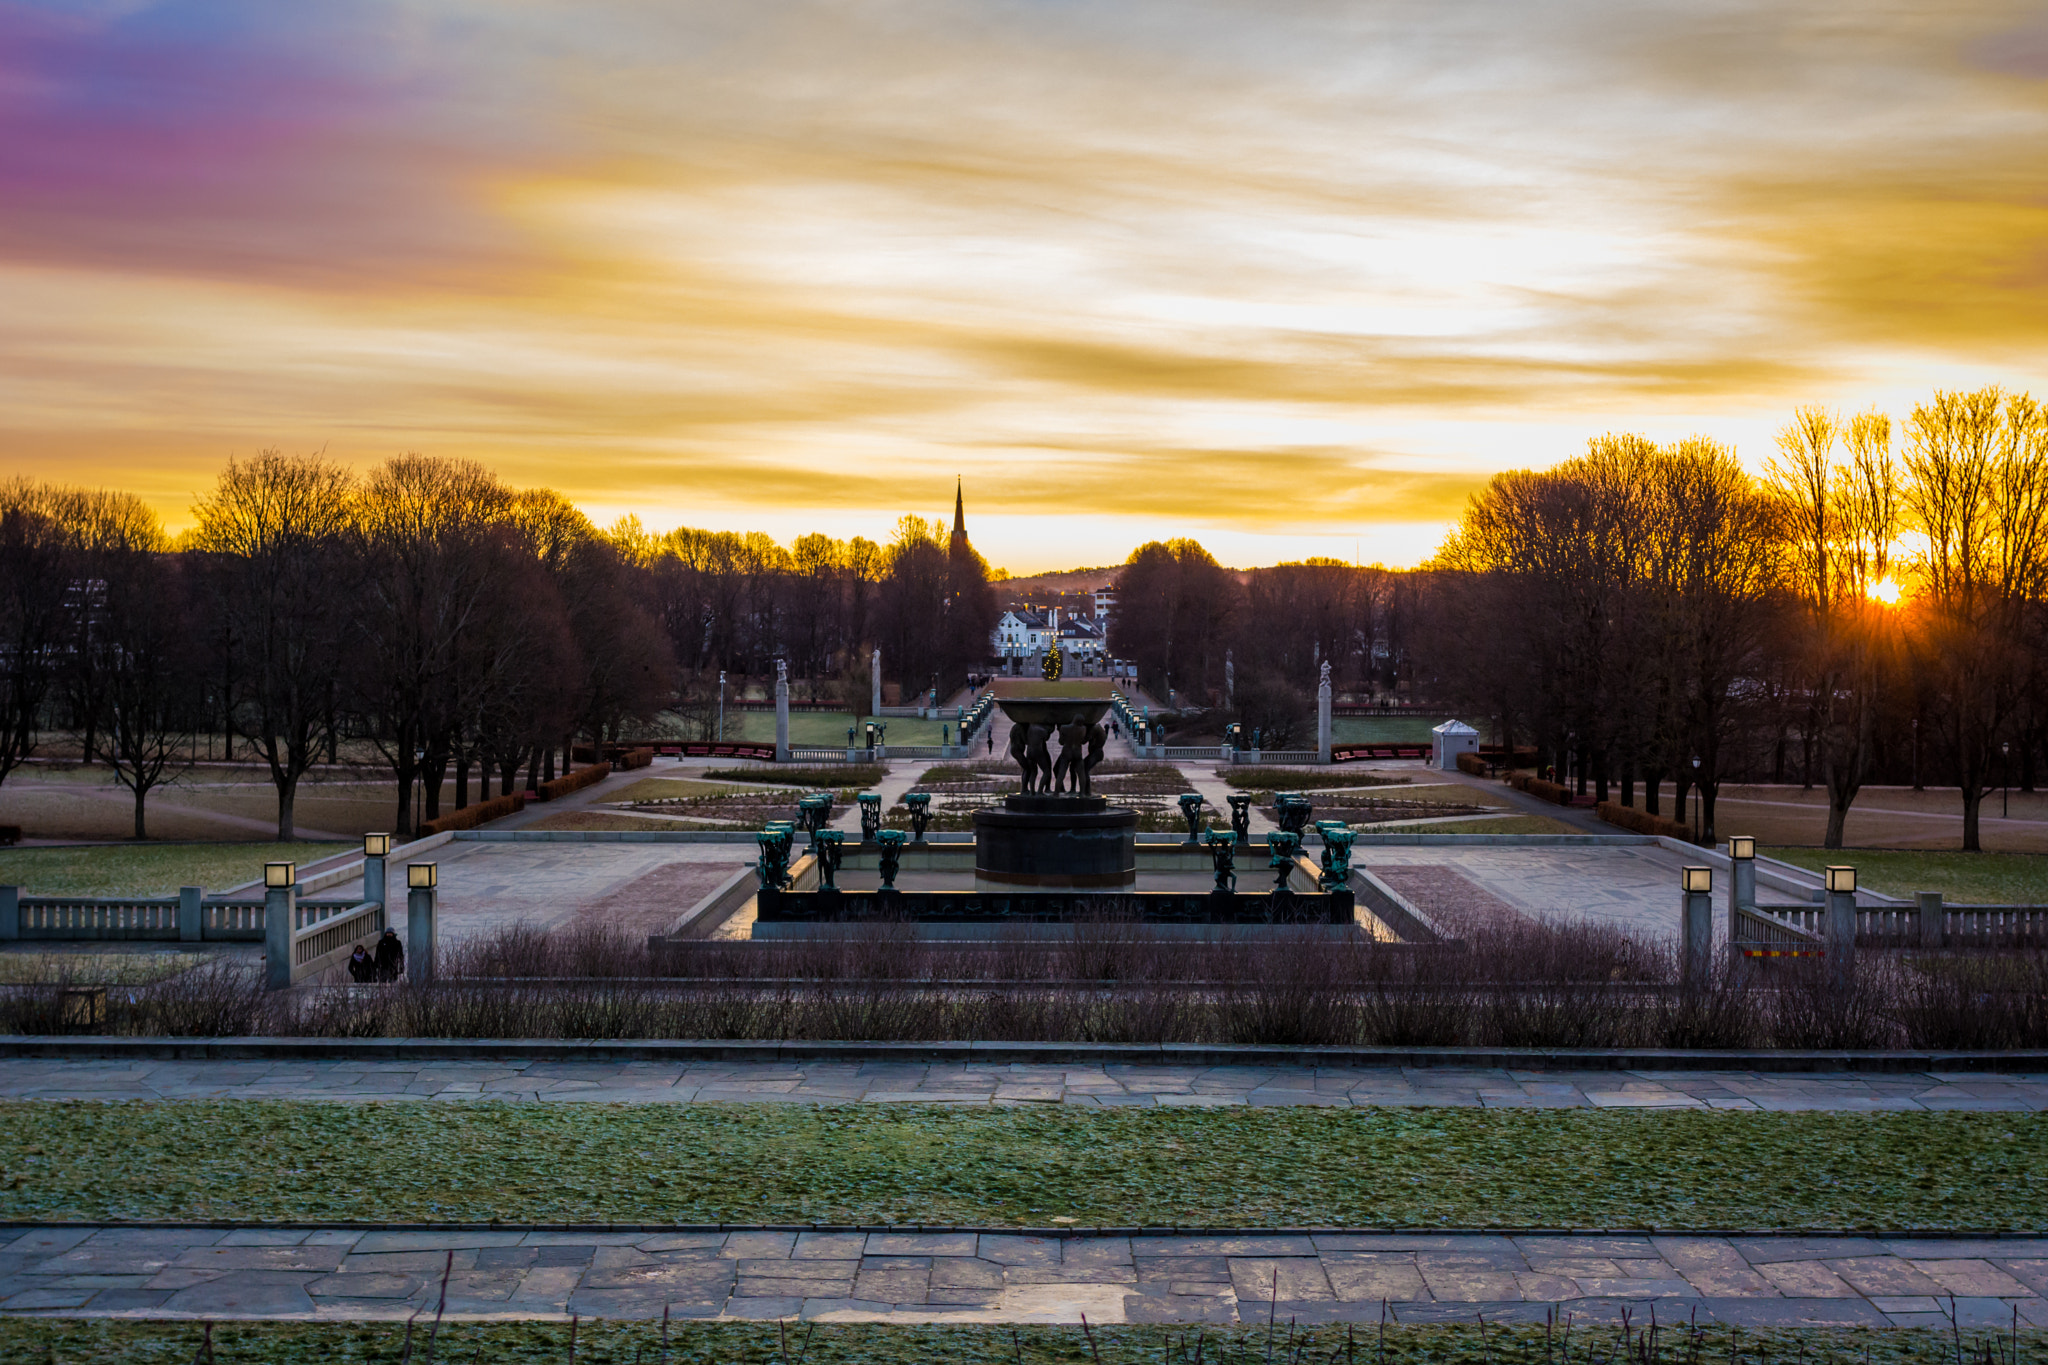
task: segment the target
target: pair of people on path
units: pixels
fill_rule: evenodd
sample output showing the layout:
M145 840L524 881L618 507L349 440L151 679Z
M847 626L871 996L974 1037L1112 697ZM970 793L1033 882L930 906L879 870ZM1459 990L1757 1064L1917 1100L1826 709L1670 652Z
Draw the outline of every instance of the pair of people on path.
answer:
M378 942L373 956L359 943L353 951L348 966L351 979L359 983L392 982L399 980L404 971L404 947L394 930L387 928Z

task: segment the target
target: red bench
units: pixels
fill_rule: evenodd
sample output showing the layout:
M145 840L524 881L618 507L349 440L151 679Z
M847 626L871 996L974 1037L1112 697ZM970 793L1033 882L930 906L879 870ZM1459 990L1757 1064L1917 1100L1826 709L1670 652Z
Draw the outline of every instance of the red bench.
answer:
M1349 744L1351 745L1332 745L1331 758L1332 763L1377 759L1428 759L1434 751L1431 744Z
M695 741L681 745L681 756L702 757L739 758L767 761L774 761L776 757L775 746L771 744Z

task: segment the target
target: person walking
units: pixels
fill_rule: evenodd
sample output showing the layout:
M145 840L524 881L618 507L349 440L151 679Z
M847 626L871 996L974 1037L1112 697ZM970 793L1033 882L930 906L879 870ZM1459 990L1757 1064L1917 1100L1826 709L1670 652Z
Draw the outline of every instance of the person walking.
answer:
M403 973L405 956L403 945L393 929L387 928L378 943L374 961L376 980L391 982L399 980Z
M348 972L353 981L366 984L375 980L376 966L375 961L360 942L355 946L348 963Z

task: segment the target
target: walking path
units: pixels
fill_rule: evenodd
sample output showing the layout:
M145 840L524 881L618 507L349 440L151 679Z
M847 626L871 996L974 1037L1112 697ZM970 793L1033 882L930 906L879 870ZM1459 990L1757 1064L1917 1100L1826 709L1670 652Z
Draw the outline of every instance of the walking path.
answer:
M1080 1107L1278 1105L1357 1107L1388 1105L1548 1108L1680 1108L1767 1111L1977 1110L2048 1111L2048 1075L1965 1073L1778 1073L1735 1071L1562 1071L1491 1069L1032 1064L973 1066L892 1061L764 1063L465 1061L79 1060L0 1058L0 1099L200 1099L521 1101L863 1103L918 1102L969 1105L1056 1103Z
M900 1322L1280 1324L1458 1322L1619 1322L1720 1322L1752 1327L1903 1326L1973 1328L2048 1327L2048 1238L1938 1239L1790 1236L1472 1235L1333 1232L1221 1236L1031 1236L1010 1232L776 1231L469 1231L64 1226L0 1234L0 1311L124 1317L397 1320L434 1311L445 1286L445 1312L458 1319L662 1318Z

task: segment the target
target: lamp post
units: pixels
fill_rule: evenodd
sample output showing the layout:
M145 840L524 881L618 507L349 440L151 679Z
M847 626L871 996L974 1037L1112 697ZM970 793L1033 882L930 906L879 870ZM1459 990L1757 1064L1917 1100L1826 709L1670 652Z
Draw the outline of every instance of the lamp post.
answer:
M1854 866L1830 865L1824 871L1825 897L1825 948L1833 984L1839 987L1847 985L1853 973L1856 925L1855 898L1857 875Z
M407 976L410 983L416 986L424 985L432 981L434 965L436 896L438 868L436 863L412 863L407 866L408 903L406 955Z
M719 702L717 720L716 739L722 742L725 707L725 699L727 675L725 671L721 670L718 677L719 689Z
M361 897L364 902L374 901L381 906L387 904L387 885L386 862L390 849L390 834L378 832L363 835L363 871Z
M1736 906L1752 908L1756 905L1755 874L1756 841L1754 836L1730 836L1728 843L1728 853L1732 863L1729 899L1729 917L1731 937L1736 937L1737 921Z
M1694 775L1693 782L1694 821L1695 843L1699 841L1702 836L1703 806L1702 793L1699 786L1699 770L1701 766L1701 759L1696 755L1690 760Z
M417 747L415 753L415 790L413 808L412 831L416 834L422 823L424 811L424 764L425 752L423 747Z
M1920 774L1920 719L1916 715L1912 720L1912 788L1917 791L1923 789Z
M1708 977L1712 938L1712 868L1705 866L1687 866L1682 868L1681 981L1686 986L1696 988L1705 984Z
M2002 798L2001 819L2009 818L2009 766L2010 742L2001 742L2001 776Z
M296 894L296 868L293 862L269 862L264 867L266 989L287 989L291 984L291 951L297 917Z

